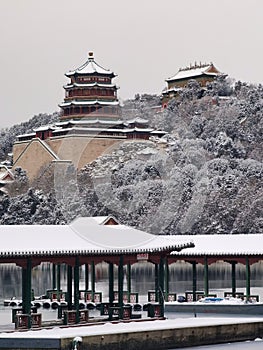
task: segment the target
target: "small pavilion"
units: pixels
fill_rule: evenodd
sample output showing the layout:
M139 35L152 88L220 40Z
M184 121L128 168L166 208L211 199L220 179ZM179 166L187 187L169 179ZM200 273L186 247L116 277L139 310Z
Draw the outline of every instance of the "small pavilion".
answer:
M114 281L113 264L118 265L118 305L121 319L124 310L123 297L124 265L128 266L141 260L152 262L156 267L156 294L163 315L164 270L165 260L172 252L179 252L183 249L194 247L191 239L186 239L182 236L156 236L133 228L118 224L117 220L112 217L100 217L96 218L82 217L75 220L69 225L6 225L0 226L1 236L5 238L2 242L0 249L0 263L14 263L22 268L22 313L27 316L26 321L26 328L31 328L32 319L31 314L31 284L32 268L43 262L48 262L58 266L63 263L67 265L67 302L69 311L73 308L76 312L76 323L79 323L79 270L82 265L94 265L104 261L109 264L109 304L113 303L114 297ZM57 291L61 290L58 284ZM72 283L75 288L72 290Z

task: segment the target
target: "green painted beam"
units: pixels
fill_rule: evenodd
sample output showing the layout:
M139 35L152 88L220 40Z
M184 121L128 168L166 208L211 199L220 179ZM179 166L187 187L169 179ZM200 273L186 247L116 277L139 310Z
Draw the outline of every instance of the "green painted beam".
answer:
M95 272L95 265L94 261L92 261L91 266L91 290L93 295L95 291L95 281L96 277Z
M192 285L193 293L193 301L196 301L196 297L197 285L197 272L196 267L197 263L196 262L192 262L192 283L193 287Z
M246 293L247 297L249 297L251 292L250 291L250 266L249 259L246 255Z
M56 265L54 262L52 265L52 289L55 290L56 288Z
M113 263L109 263L109 271L108 269L109 273L109 303L112 304L114 300L114 265Z
M56 279L57 283L56 281L57 291L57 297L58 301L60 301L60 297L61 281L61 264L57 264L57 268Z
M234 261L231 261L231 271L232 287L232 292L233 296L235 296L236 290L236 264L238 264Z
M129 262L127 265L127 275L126 273L127 281L127 290L130 295L131 291L131 265Z
M72 266L68 265L67 268L67 296L68 310L72 310L72 276Z
M118 273L118 304L121 309L120 310L120 314L119 316L122 320L123 316L123 284L124 278L123 261L123 256L122 254L119 258Z
M80 320L79 315L79 276L80 278L79 273L80 266L79 261L79 257L77 256L75 260L74 273L74 304L76 312L76 323L79 323Z
M159 268L159 279L158 277L159 283L159 289L158 287L159 293L158 293L159 295L158 300L161 306L161 310L160 315L162 318L164 315L164 272L164 258L162 257L160 257Z
M167 302L168 298L169 290L170 274L168 261L166 256L165 261L165 299Z
M204 288L205 296L208 296L209 294L209 270L207 258L206 256L204 259Z
M89 264L85 264L85 289L86 291L89 290Z
M32 272L32 265L31 258L27 258L26 265L26 266L22 268L22 305L23 313L26 314L30 315L31 313L32 286L31 282ZM29 316L28 321L28 329L31 328L31 319Z
M154 266L155 264L155 301L158 302L159 302L159 265L155 263Z

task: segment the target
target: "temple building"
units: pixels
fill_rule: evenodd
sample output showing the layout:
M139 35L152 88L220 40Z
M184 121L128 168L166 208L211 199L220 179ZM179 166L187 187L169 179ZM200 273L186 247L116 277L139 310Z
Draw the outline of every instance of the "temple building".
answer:
M148 126L148 120L137 118L123 121L121 113L121 109L117 95L117 87L112 81L116 74L109 70L104 68L95 61L93 53L89 52L87 61L80 67L65 74L70 80L64 87L65 93L64 101L60 104L61 113L59 122L52 125L44 125L37 128L31 133L19 135L13 147L13 168L20 167L26 170L30 180L37 178L52 163L64 163L71 162L78 170L104 153L110 153L113 147L122 142L135 139L148 140L151 136L160 137L166 134L164 131L156 130Z
M186 87L190 80L196 80L200 85L200 86L205 88L207 83L213 81L216 77L221 76L226 74L221 73L212 63L208 64L201 64L203 63L197 64L196 63L185 68L180 68L176 74L166 80L167 86L162 93L162 106L165 108L167 104L170 99L176 97L179 91Z
M14 179L14 176L10 168L10 167L7 166L1 163L0 166L0 196L4 194L7 194L8 192L6 188L6 185L12 183Z

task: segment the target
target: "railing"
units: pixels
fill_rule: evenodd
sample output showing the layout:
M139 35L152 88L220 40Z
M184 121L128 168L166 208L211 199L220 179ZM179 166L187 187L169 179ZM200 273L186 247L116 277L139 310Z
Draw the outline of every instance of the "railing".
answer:
M162 315L162 309L160 304L159 303L155 303L153 304L149 304L147 309L147 313L148 317L155 318L161 317Z
M77 311L75 310L65 310L64 313L64 317L63 322L65 325L69 325L76 324L77 322ZM89 312L86 308L85 310L79 310L79 323L84 323L88 322L89 318Z
M133 292L123 291L123 303L130 303L135 304L133 303L138 303L138 294L137 292ZM118 291L114 291L114 301L117 302L118 302Z
M24 329L35 328L40 328L42 324L42 315L39 313L27 314L23 314L17 313L15 316L15 328L20 330Z
M177 294L175 293L168 293L164 292L163 291L162 296L165 300L166 301L171 301L169 302L176 301ZM158 300L158 298L155 291L151 290L152 291L148 291L148 302L157 302Z

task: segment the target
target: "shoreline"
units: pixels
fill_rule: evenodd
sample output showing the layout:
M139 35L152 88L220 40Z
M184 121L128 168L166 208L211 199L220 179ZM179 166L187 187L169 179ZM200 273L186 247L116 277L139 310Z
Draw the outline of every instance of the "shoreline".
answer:
M11 350L29 349L36 350L42 349L59 350L68 350L72 344L72 340L77 336L81 337L83 341L78 349L109 350L123 349L130 350L159 350L173 348L217 344L221 343L251 340L263 337L263 318L237 318L182 318L159 320L160 319L118 322L108 322L100 324L55 327L46 329L23 331L16 331L0 334L0 349Z

